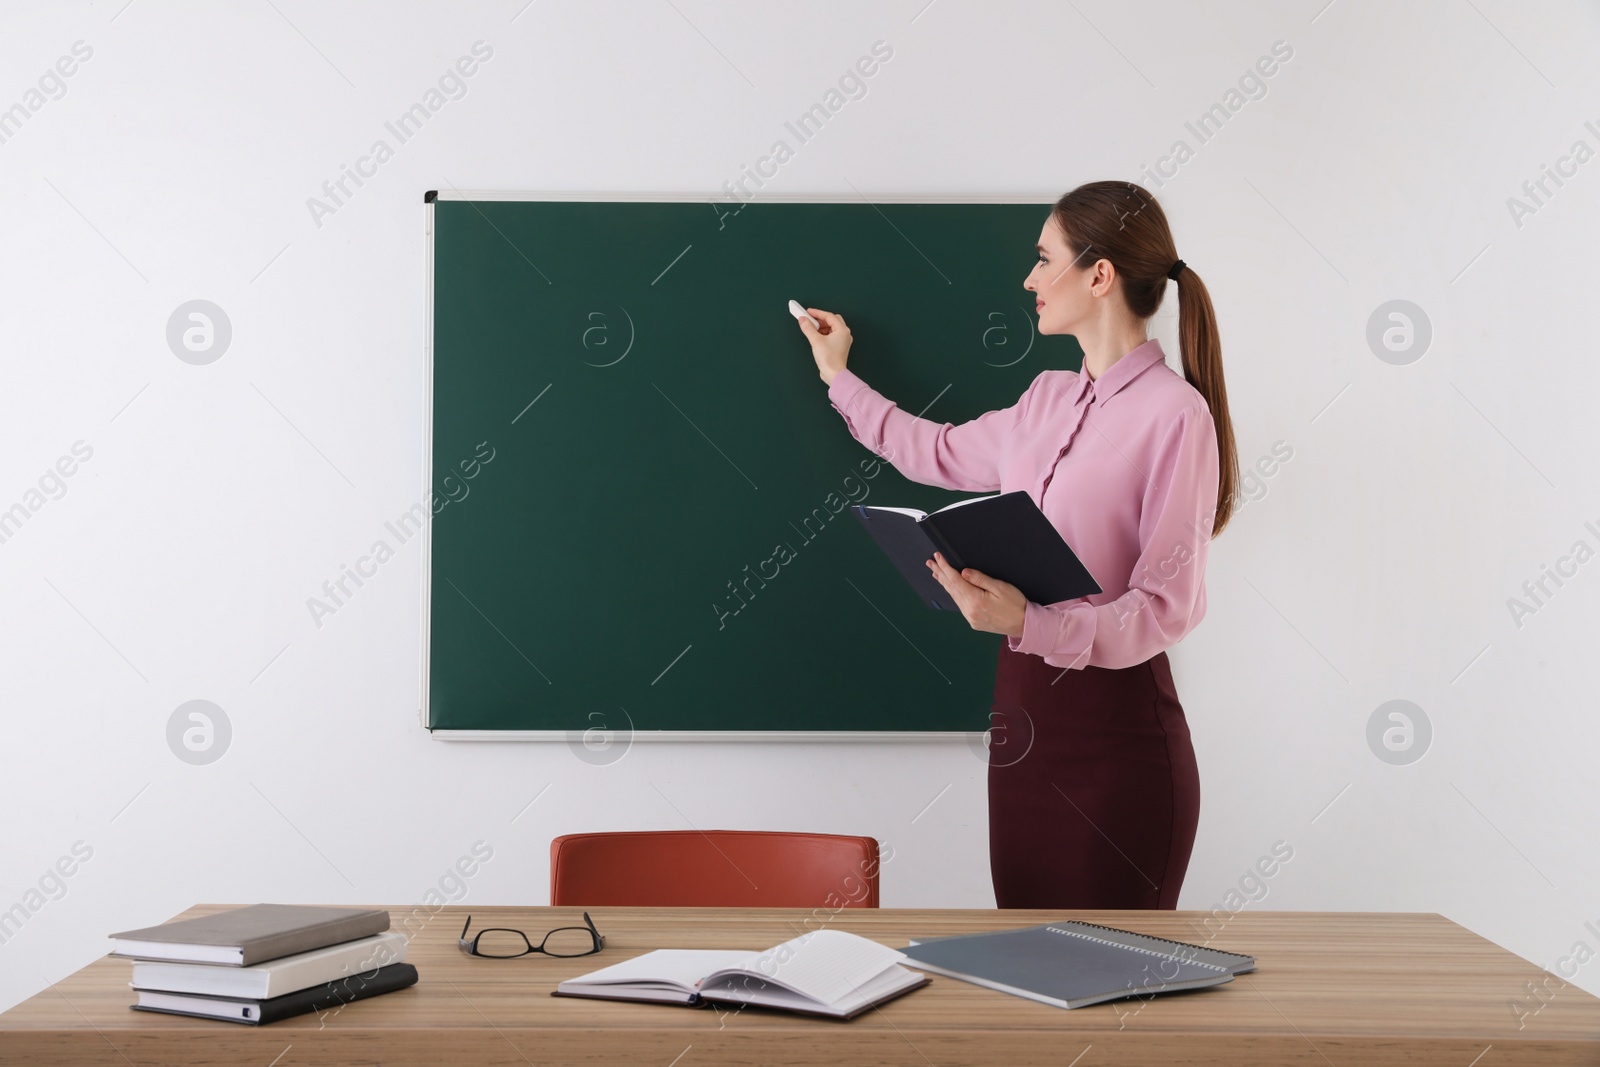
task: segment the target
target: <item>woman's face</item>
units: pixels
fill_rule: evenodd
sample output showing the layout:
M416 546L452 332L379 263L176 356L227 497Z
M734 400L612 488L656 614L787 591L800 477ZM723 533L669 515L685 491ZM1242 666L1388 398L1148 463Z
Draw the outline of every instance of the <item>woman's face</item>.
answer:
M1051 214L1047 219L1038 240L1038 260L1024 282L1024 288L1035 293L1039 333L1044 334L1070 334L1089 311L1092 299L1089 291L1094 279L1092 262L1086 267L1075 265L1064 235Z

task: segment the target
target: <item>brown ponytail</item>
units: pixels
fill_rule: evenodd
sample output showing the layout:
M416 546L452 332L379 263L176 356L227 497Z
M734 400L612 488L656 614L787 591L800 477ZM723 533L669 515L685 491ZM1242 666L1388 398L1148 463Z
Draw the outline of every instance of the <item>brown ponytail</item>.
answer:
M1179 259L1164 212L1154 198L1138 184L1116 181L1087 182L1060 197L1052 212L1078 261L1109 260L1121 279L1130 313L1147 320L1159 309L1165 294L1169 271ZM1219 334L1214 309L1204 282L1193 269L1185 266L1177 272L1180 350L1184 376L1206 401L1215 426L1219 459L1219 487L1212 537L1220 533L1236 509L1239 472L1236 446L1226 399Z

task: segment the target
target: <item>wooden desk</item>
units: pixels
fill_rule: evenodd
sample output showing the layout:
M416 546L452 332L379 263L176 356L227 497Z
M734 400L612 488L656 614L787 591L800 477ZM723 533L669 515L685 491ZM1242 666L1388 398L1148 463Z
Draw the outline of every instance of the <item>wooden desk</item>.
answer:
M684 1067L718 1064L805 1065L1086 1066L1125 1063L1253 1067L1446 1064L1454 1067L1600 1065L1600 1001L1436 914L1239 912L1211 937L1199 912L1071 912L905 909L839 911L600 908L590 912L608 945L600 955L569 961L534 956L506 962L469 958L455 946L467 909L449 906L430 916L425 909L392 908L395 927L413 935L408 958L421 973L417 987L259 1028L129 1010L129 961L105 957L0 1016L0 1062L46 1065L350 1065L525 1065L618 1063ZM656 947L765 948L823 924L904 948L908 938L1021 926L1074 917L1256 955L1258 969L1218 988L1063 1010L935 975L932 984L846 1023L767 1011L680 1007L551 997L556 982ZM575 920L574 909L474 907L474 925L543 930ZM1526 986L1547 981L1542 1010ZM1532 1011L1519 1030L1513 1003ZM184 917L219 910L202 905Z

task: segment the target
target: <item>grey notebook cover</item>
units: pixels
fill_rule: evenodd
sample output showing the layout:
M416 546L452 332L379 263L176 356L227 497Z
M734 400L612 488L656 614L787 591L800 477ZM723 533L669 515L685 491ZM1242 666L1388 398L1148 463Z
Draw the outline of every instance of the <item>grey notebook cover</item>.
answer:
M1130 946L1146 948L1172 955L1185 960L1191 960L1225 968L1235 975L1255 970L1255 958L1249 955L1079 921L1073 920L1047 924L1082 931L1091 935ZM983 936L983 934L917 939L914 944L925 944L962 937Z
M384 932L390 926L389 912L380 909L270 904L257 904L206 916L111 934L112 939L240 949L241 959L236 965L245 966Z
M942 939L912 945L902 950L909 965L1064 1008L1075 1008L1120 998L1202 988L1232 981L1233 975L1227 967L1187 960L1163 951L1117 943L1086 929L1062 923Z

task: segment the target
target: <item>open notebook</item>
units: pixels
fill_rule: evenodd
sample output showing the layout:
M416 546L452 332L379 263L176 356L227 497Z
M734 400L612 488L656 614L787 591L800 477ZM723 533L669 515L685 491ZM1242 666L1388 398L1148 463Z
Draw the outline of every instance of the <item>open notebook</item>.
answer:
M931 981L927 976L899 965L904 953L842 930L815 930L763 951L660 949L560 983L552 995L660 1002L687 1005L709 1002L740 1003L846 1019Z
M958 501L930 514L907 508L855 505L851 511L928 607L958 612L959 607L925 565L937 550L957 571L969 567L1018 587L1028 600L1044 605L1100 593L1101 587L1025 490L1014 491Z

